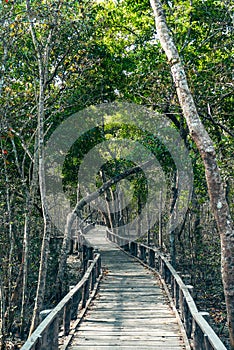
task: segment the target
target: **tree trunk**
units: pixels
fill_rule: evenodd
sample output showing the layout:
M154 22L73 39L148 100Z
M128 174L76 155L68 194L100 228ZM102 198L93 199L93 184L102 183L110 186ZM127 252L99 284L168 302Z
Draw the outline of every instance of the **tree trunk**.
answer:
M108 217L109 227L112 232L113 230L112 214L110 206L110 202L111 198L110 189L108 189L104 194L105 197L106 207ZM103 183L104 182L106 182L106 178L105 174L103 170L101 170L101 175Z
M34 330L37 326L39 322L39 314L43 306L46 283L47 269L48 265L49 247L51 232L51 222L47 205L45 183L44 155L44 78L42 70L39 67L40 75L40 90L38 114L38 138L39 170L38 176L39 178L39 184L43 217L44 224L43 235L43 239L41 249L41 254L37 288L36 296L33 314L30 330L30 336Z
M28 276L29 254L29 238L31 223L31 218L35 197L36 193L38 189L38 138L36 138L34 144L34 152L33 171L32 178L30 186L30 191L25 187L26 203L25 215L24 230L23 242L22 265L22 296L20 316L20 329L21 339L24 339L25 335L24 329L25 327L25 316L27 300L28 284ZM22 176L22 180L24 180L23 175Z
M110 203L109 201L111 211L112 227L113 232L115 232L117 224L117 215L115 207L115 198L114 193L112 189L112 188L109 189L110 199Z
M150 0L151 5L154 12L157 32L160 42L167 56L170 66L179 101L189 129L190 134L196 144L204 163L206 178L211 205L217 225L221 239L222 277L226 302L227 314L231 348L234 349L234 228L225 194L224 188L216 159L216 154L213 143L200 119L191 93L187 81L186 75L176 47L169 31L160 1L156 0Z
M51 234L51 223L46 196L45 175L44 137L45 103L45 93L48 80L48 67L54 31L57 26L58 15L61 4L62 3L58 2L58 10L55 14L53 26L50 29L46 38L45 42L40 43L36 34L34 22L34 15L31 7L30 0L26 0L26 6L27 14L29 19L31 35L37 58L38 65L39 81L38 113L38 124L37 128L38 134L38 175L42 209L44 224L40 263L36 296L32 320L30 330L30 336L39 323L39 314L43 306L46 282L49 252L49 246Z

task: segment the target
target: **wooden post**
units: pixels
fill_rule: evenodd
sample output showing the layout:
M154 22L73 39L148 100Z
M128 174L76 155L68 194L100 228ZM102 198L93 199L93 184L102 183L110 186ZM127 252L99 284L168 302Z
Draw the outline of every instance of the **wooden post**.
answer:
M93 260L93 254L94 248L91 246L90 245L87 249L87 260Z
M151 247L148 251L148 263L150 267L155 268L155 252Z
M124 242L124 246L123 247L124 251L129 252L129 243L127 239L125 239Z
M165 281L167 284L171 284L171 279L172 277L171 272L165 263Z
M70 249L69 254L73 254L74 252L74 239L71 239L70 242Z
M208 336L205 334L204 335L204 346L205 350L213 350L213 346L210 344Z
M86 245L82 245L82 260L83 270L83 274L84 274L87 268L87 247Z
M199 326L193 318L193 348L197 350L203 350L205 349L204 344L204 337L203 333L200 328Z
M159 273L160 271L160 267L159 256L156 250L155 252L155 268Z
M174 283L174 300L175 306L178 311L179 308L179 287L177 282L175 278L176 277L173 277Z
M165 263L161 257L160 256L158 257L159 261L159 269L160 273L164 280L166 279L165 264Z
M183 317L185 330L188 338L189 339L191 338L192 330L192 326L193 318L191 314L190 310L188 306L186 298L183 298Z
M92 274L91 279L91 290L92 292L96 283L97 276L96 275L96 269L95 266L92 270L91 276Z
M50 346L46 348L46 350L49 349L53 350L57 350L58 348L58 343L59 325L59 320L57 316L51 324L49 328L49 332L48 332L50 339L51 337Z
M89 279L87 279L85 283L84 282L82 297L82 306L80 307L84 308L86 305L87 299L88 301L89 287Z
M90 277L89 276L90 283L89 287L92 292L95 282L95 268L93 268L91 272ZM90 267L90 266L93 262L93 260L89 260L88 263L88 267Z
M83 309L86 305L86 303L89 297L90 289L91 275L91 273L85 282L83 288L82 303L82 307ZM90 266L92 262L90 259L88 262L88 266Z
M93 290L96 283L96 281L99 275L98 269L97 267L98 263L97 261L96 265L92 271L91 289L92 290ZM98 250L96 248L93 252L93 256L94 260L96 258L98 254Z
M81 292L80 290L76 292L73 297L72 306L71 315L71 319L74 320L77 318L78 312L79 303L80 303L82 296Z
M63 321L63 333L66 337L69 334L70 330L71 313L72 305L72 300L69 300L65 306L64 308Z
M183 322L184 320L184 310L183 308L184 304L183 306L184 297L183 292L180 288L179 291L179 302L180 316Z
M130 252L132 255L136 257L137 255L137 243L133 241L130 243Z
M175 285L175 278L173 274L171 277L171 281L170 285L171 291L170 293L173 299L174 299L175 295L175 287L174 289Z
M146 247L141 245L140 246L140 258L144 263L146 260Z
M37 349L44 350L49 350L47 349L54 350L58 350L58 340L59 326L58 317L56 317L48 327L42 335L42 336L40 340L38 345L37 343Z

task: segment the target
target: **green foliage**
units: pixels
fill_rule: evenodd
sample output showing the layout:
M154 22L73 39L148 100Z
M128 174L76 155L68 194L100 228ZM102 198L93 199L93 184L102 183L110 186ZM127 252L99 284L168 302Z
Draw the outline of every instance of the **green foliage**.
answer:
M167 61L158 41L152 12L148 1L77 1L61 2L48 0L46 1L31 1L31 11L30 16L35 25L36 37L41 48L45 48L48 37L52 30L52 44L49 51L48 79L45 85L45 139L49 137L59 124L70 115L88 106L119 99L144 105L167 115L173 124L181 133L189 150L193 164L195 183L195 193L199 204L206 203L208 197L203 165L194 145L189 136L181 112ZM0 2L0 154L0 204L1 228L0 249L4 283L8 293L8 260L11 253L9 238L9 228L12 224L14 237L12 287L16 282L21 262L26 197L31 185L33 164L33 160L37 147L35 140L37 129L37 108L39 79L37 62L29 26L29 16L26 10L26 1L14 1ZM174 37L184 63L193 95L200 115L215 144L218 160L227 189L227 195L232 212L234 214L234 201L233 156L234 152L233 83L233 9L230 1L216 0L174 0L163 2L168 23ZM96 145L110 139L122 140L126 138L138 142L155 155L170 181L175 170L175 165L166 147L150 134L128 125L126 116L116 116L111 120L102 127L91 130L82 136L71 148L64 164L63 173L64 189L70 193L72 202L76 201L77 176L80 164L86 153ZM40 234L42 227L40 208L40 196L36 194L33 222L37 229L31 229L30 240L30 285L29 302L33 301L35 290L41 240ZM139 198L144 205L147 194L147 185L143 172L129 178L130 186L134 193L132 206L136 206ZM108 178L118 174L134 164L120 155L116 161L107 156L104 168ZM53 279L58 253L53 251L55 263L51 263L49 278ZM6 201L7 192L10 198L11 224ZM97 184L101 185L101 180L97 176ZM19 311L20 298L17 306Z

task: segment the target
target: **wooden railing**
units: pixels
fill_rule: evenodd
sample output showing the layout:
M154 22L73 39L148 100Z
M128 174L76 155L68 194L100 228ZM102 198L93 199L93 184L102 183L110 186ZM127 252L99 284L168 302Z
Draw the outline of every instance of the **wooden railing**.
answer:
M127 239L107 230L107 237L110 241L115 243L123 249L146 264L152 269L158 271L159 275L163 278L173 299L174 305L181 319L192 349L197 350L227 350L223 343L203 316L201 312L199 312L195 303L189 291L190 286L186 286L176 271L159 250L134 241L130 241Z
M80 309L85 308L90 295L94 288L97 280L101 275L101 257L99 253L93 253L93 248L83 244L83 276L79 283L72 288L68 294L59 302L55 308L50 311L48 315L39 325L21 348L21 350L58 350L58 337L61 325L63 325L63 335L66 336L70 333L71 320L75 320L77 317Z

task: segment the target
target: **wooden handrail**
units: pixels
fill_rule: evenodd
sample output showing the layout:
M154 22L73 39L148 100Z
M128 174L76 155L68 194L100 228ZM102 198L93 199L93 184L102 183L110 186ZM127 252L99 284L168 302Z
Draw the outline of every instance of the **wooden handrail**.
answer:
M21 350L58 350L58 337L60 324L63 323L63 334L68 336L70 329L70 324L72 319L76 319L78 310L79 303L84 309L90 294L94 288L97 279L101 273L101 257L99 253L96 253L93 260L89 260L89 266L81 279L78 283L57 305L39 325L21 348Z
M156 248L149 247L143 244L132 241L124 237L122 237L114 233L107 229L107 237L110 241L115 243L126 251L146 264L151 268L159 272L159 273L167 285L173 300L175 308L176 308L184 326L187 336L190 341L192 349L197 350L227 350L227 349L209 324L198 310L196 305L189 291L189 287L185 285L181 278L173 267L162 253Z

